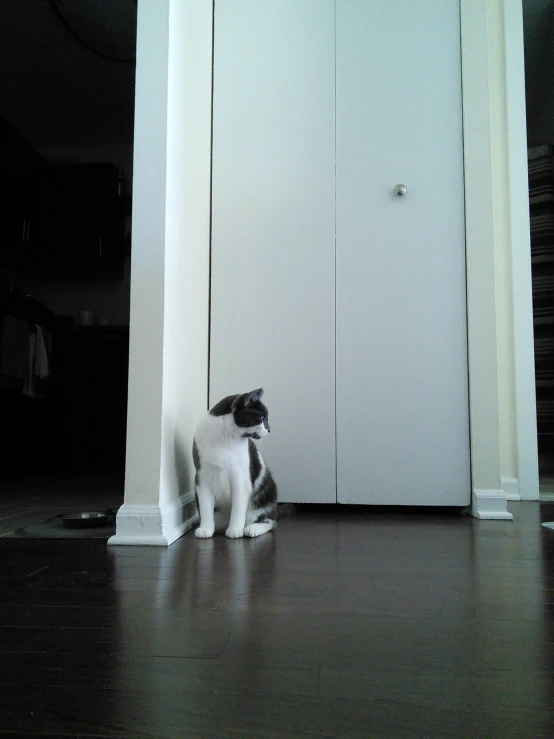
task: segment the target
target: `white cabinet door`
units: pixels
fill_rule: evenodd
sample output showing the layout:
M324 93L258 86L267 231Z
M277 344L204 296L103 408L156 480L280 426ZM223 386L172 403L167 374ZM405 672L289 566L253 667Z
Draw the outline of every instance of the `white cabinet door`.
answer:
M470 499L468 386L466 336L465 258L459 0L336 0L337 221L337 427L338 501L349 503L417 505L467 505ZM403 198L392 191L397 183L407 186Z
M334 0L219 0L215 3L211 325L210 403L226 395L265 386L272 434L261 442L260 449L275 475L282 501L309 502L336 502L335 407L335 219Z
M458 0L395 0L219 0L215 5L215 47L210 400L265 385L273 432L261 447L277 478L282 501L417 505L466 505L470 497L459 15ZM407 186L405 197L392 192L397 183Z

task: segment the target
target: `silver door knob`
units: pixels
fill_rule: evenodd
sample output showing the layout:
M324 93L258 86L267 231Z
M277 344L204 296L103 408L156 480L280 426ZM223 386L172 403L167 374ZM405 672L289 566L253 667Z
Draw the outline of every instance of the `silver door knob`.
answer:
M402 197L406 195L407 191L407 190L406 186L402 184L399 184L394 187L394 194L399 197Z

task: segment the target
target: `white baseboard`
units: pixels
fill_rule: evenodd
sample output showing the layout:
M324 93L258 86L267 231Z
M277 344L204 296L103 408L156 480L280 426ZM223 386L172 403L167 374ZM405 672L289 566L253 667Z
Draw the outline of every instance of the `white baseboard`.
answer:
M146 505L123 504L117 512L116 521L116 534L108 540L108 545L123 545L168 546L190 529L198 520L195 497L193 492L186 495L160 504Z
M506 499L510 501L520 501L521 499L519 491L519 483L517 478L502 476L501 481L502 489L506 496Z
M513 520L513 516L507 509L507 498L504 490L474 490L472 498L472 516L479 519L498 520Z

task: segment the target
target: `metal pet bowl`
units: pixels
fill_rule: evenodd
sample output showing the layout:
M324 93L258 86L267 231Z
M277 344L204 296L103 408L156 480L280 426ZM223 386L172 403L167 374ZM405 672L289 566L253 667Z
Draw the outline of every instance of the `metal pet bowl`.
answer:
M63 515L62 520L64 526L71 528L87 528L105 525L108 517L105 513L95 512L81 512L79 513L71 513Z

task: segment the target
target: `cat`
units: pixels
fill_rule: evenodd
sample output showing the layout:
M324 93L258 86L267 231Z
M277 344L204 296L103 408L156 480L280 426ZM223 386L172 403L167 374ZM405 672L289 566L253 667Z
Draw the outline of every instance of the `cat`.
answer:
M193 445L193 459L196 470L195 484L200 523L195 532L196 538L211 538L215 531L224 531L228 538L255 537L275 529L277 510L277 486L254 441L270 434L267 409L260 399L264 392L261 388L248 393L226 397L214 406L197 424Z

